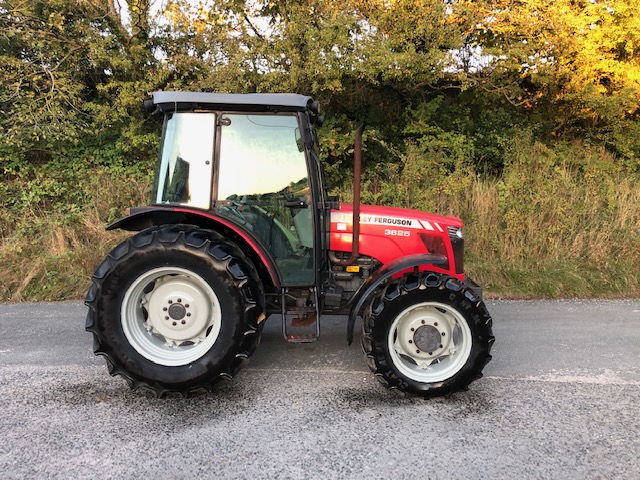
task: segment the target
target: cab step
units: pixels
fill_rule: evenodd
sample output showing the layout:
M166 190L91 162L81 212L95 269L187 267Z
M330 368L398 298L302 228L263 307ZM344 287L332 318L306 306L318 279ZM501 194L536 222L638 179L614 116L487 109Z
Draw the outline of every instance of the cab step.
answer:
M292 288L282 287L281 292L282 324L282 330L284 338L289 342L294 343L308 343L316 341L320 334L320 314L318 306L318 293L316 288Z

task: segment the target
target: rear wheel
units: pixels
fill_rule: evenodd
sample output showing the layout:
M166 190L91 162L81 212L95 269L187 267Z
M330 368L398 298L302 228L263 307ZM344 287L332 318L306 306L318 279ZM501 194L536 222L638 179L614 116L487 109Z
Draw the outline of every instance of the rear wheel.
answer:
M410 274L388 285L371 303L364 316L362 342L368 365L377 378L388 388L425 397L440 396L467 389L469 384L482 376L482 369L491 358L490 350L495 338L492 333L492 320L480 298L455 278L435 273Z
M187 226L164 226L146 230L126 240L112 251L94 273L93 282L85 302L89 308L86 327L94 336L94 350L96 354L105 356L111 375L122 375L133 389L146 388L161 396L169 392L188 393L202 389L210 390L219 380L232 377L251 355L259 342L264 301L264 293L254 267L238 248L214 232Z

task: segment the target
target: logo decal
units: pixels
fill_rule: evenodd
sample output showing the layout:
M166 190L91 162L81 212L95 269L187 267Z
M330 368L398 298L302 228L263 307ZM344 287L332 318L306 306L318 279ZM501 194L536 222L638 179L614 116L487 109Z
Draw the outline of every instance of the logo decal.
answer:
M409 228L422 230L426 227L430 231L435 229L427 222L421 222L415 219L395 217L372 215L366 215L360 214L360 224L392 226L400 226L405 228ZM331 214L331 223L338 223L338 230L342 230L344 225L347 223L351 223L353 217L351 213L345 213L335 212ZM423 223L425 223L429 226L423 226Z

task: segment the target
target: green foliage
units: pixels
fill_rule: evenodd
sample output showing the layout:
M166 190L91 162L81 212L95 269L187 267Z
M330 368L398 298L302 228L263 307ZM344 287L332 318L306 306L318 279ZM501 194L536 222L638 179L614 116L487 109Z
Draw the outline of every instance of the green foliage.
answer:
M153 90L157 85L154 81L155 60L147 43L139 41L149 33L135 28L129 34L106 2L84 2L4 0L0 2L0 30L4 33L0 39L0 136L0 160L3 172L13 174L28 168L48 164L53 167L73 165L77 168L85 168L89 165L141 161L148 161L158 137L155 126L146 120L140 107L140 99L145 91Z
M526 2L497 1L477 2L480 20L476 25L474 33L468 36L468 42L482 48L488 66L469 72L469 80L493 98L505 98L517 109L521 109L527 116L531 125L544 135L541 139L548 142L550 138L568 140L585 138L605 146L622 157L628 158L637 156L638 140L625 141L620 137L623 130L637 126L640 100L640 19L637 14L640 7L639 0L615 0L607 2L588 2L535 0Z
M159 119L144 112L140 103L149 91L174 89L231 92L294 92L314 95L322 104L327 121L319 133L327 172L337 191L349 200L355 127L365 121L363 200L459 215L467 221L471 270L498 292L578 294L595 281L611 294L638 288L638 175L640 171L640 0L600 2L551 1L331 0L249 2L241 0L201 1L101 0L0 0L0 232L2 240L0 259L15 278L1 281L4 298L63 298L71 293L46 286L70 277L69 285L82 285L95 259L86 246L103 241L97 225L117 218L128 205L145 200L160 133ZM64 267L68 263L82 263L85 274ZM616 260L603 254L617 248ZM41 251L55 252L40 260ZM534 277L537 267L544 278Z
M0 32L0 155L3 171L13 173L27 164L58 163L98 164L151 162L159 131L157 122L147 117L139 105L145 94L158 88L244 92L290 91L315 95L323 104L327 117L335 119L330 129L343 132L364 120L378 141L368 144L367 160L374 168L401 159L414 130L426 122L454 135L464 135L473 146L473 159L480 170L497 173L503 166L505 148L515 128L527 127L540 141L587 139L616 153L620 161L637 168L640 146L638 120L640 69L639 65L637 0L603 5L597 2L483 2L401 1L315 0L306 2L170 1L153 11L149 0L64 2L59 0L0 0ZM130 19L125 25L119 5L128 10ZM336 183L344 181L336 167ZM407 108L419 115L406 115Z

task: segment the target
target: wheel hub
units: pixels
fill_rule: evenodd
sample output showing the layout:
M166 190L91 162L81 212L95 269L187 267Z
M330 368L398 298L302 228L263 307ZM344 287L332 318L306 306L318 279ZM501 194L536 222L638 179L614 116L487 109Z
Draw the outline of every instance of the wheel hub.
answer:
M185 365L199 358L211 348L217 340L221 330L221 310L218 298L211 286L200 276L192 271L177 267L160 267L143 273L135 280L126 292L122 301L121 314L121 321L124 333L131 345L139 354L158 365L171 366Z
M424 325L415 330L413 337L414 345L420 350L428 352L433 352L441 347L442 334L434 325Z
M172 320L181 320L185 317L187 312L186 307L179 303L176 304L171 304L168 308L168 313Z
M421 308L417 307L406 312L398 323L397 337L395 345L397 351L411 357L416 364L424 368L428 367L433 361L444 355L452 355L457 351L452 337L455 322L444 313L434 308Z
M438 302L422 302L408 307L397 316L389 328L387 345L391 361L402 374L413 380L424 383L440 382L449 378L463 367L468 358L472 346L471 332L465 318L451 305Z
M185 342L200 343L206 336L207 330L210 325L211 313L211 306L200 289L196 288L191 279L181 276L171 276L158 279L154 289L148 295L148 322L151 326L152 332L163 336L168 345L179 345Z

